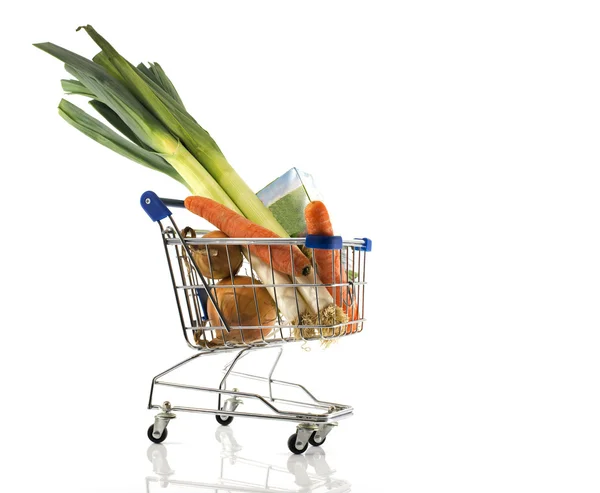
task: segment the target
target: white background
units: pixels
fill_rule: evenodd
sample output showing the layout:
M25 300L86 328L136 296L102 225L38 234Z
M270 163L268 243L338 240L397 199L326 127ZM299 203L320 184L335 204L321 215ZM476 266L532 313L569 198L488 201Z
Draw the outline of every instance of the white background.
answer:
M357 413L334 431L323 448L336 478L352 483L352 491L563 491L596 492L600 486L599 229L600 40L598 3L581 1L421 2L73 2L24 2L5 8L1 21L2 53L2 257L2 489L7 491L120 492L145 491L145 477L154 475L145 434L153 415L145 407L151 377L190 353L181 336L158 231L138 205L139 195L149 188L164 196L183 197L186 191L175 182L112 153L78 133L57 116L63 65L30 45L48 40L91 58L98 50L78 25L89 22L132 62L159 61L173 80L190 112L213 136L241 176L256 190L294 165L314 175L327 201L338 233L372 237L366 331L326 351L304 352L292 344L282 362L281 375L304 383L320 397L354 404ZM167 447L170 465L181 480L210 483L219 480L221 449L213 416L183 416L171 424ZM236 455L285 469L291 425L239 419L230 426L242 448ZM239 480L260 481L235 468Z

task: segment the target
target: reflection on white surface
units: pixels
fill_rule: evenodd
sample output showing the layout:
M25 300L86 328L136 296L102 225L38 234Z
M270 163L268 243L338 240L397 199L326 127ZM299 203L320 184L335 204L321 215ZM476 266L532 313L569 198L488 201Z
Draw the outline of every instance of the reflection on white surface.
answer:
M147 451L147 456L152 465L153 475L146 478L146 488L148 493L168 487L170 491L181 489L187 491L191 488L217 493L224 492L296 492L309 493L313 492L344 493L352 491L348 481L333 478L334 471L326 461L325 452L319 447L312 447L303 455L290 455L284 464L272 464L253 459L245 458L240 451L244 448L236 441L232 428L221 426L215 431L215 437L221 445L220 471L211 471L199 464L196 472L190 478L188 473L180 477L172 467L167 457L169 448L162 444L152 444Z

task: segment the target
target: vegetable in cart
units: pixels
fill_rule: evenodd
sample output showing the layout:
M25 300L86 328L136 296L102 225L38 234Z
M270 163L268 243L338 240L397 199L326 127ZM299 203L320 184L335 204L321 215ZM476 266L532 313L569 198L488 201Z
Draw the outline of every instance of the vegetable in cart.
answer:
M214 286L215 297L224 319L231 331L227 332L226 327L222 322L212 302L208 302L208 317L212 328L216 331L217 335L208 345L211 347L223 345L223 342L248 344L262 340L269 335L277 319L276 305L266 289L261 285L260 281L247 276L236 276L232 279L228 278L223 279ZM239 326L243 329L235 329Z
M190 251L202 275L208 278L219 280L228 277L235 276L241 267L243 262L243 258L240 246L234 245L230 246L226 245L190 245ZM229 237L219 230L206 233L202 237L203 239L216 238L227 238ZM187 238L196 238L196 234L193 228L187 227L182 230L183 237Z
M231 237L244 238L281 238L271 231L256 224L224 206L210 199L197 196L191 196L186 198L184 202L186 209L200 216ZM250 251L266 263L271 263L274 269L284 274L301 276L310 274L311 265L309 260L300 250L297 246L288 247L287 245L271 245L267 246L261 245L250 245Z
M86 31L102 50L91 60L51 43L40 43L35 46L64 62L65 68L75 79L62 80L63 89L69 93L90 98L90 105L122 135L64 99L59 103L59 113L66 121L91 138L120 154L146 166L162 172L184 184L192 194L213 200L282 238L290 237L273 215L230 165L214 140L187 111L172 83L160 65L156 64L134 66L124 58L91 25L79 27ZM345 317L343 311L330 310L335 305L329 292L323 287L314 288L315 283L321 284L315 273L290 277L284 274L277 276L277 284L283 284L282 291L295 283L302 301L280 309L288 319L302 309L300 317L317 320L324 324L334 324ZM262 259L253 263L257 276L266 284L274 284L272 277L267 279L268 264ZM267 290L274 296L279 288ZM287 292L283 299L291 298Z
M317 249L313 250L319 276L323 283L333 285L326 288L332 295L336 304L342 308L350 320L355 320L357 317L357 307L352 298L348 289L348 279L349 275L344 268L340 250ZM325 205L322 201L313 201L306 206L305 211L305 217L307 228L308 235L330 236L334 236L333 229L328 211ZM348 330L355 330L357 326L348 326Z

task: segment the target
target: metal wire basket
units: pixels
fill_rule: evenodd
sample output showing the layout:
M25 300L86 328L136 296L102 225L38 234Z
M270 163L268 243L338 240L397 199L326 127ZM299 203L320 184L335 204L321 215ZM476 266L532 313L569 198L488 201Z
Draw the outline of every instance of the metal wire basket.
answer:
M312 275L301 284L294 278L291 283L275 282L276 273L271 265L261 264L262 271L258 274L257 258L245 254L241 267L232 266L230 250L237 247L246 253L251 245L264 245L270 248L275 245L306 247L306 238L259 239L235 238L184 238L174 227L166 227L162 232L184 335L189 345L200 350L205 349L231 348L316 340L328 344L342 337L361 332L364 324L364 308L366 260L365 240L344 241L335 256L340 259L338 268L345 274L346 283L318 283L319 273L312 249L307 249L312 259ZM204 255L211 270L215 247L221 247L227 258L229 276L224 281L203 275L194 257ZM268 320L261 319L259 300L265 299L265 292L272 298L275 316ZM217 312L227 294L232 299L231 306L227 316ZM312 316L300 309L308 296L313 307L317 307ZM323 307L327 292L331 295L334 303ZM233 277L244 278L246 282L232 284ZM207 231L193 231L198 237ZM287 303L287 310L282 310L281 303ZM247 302L245 308L240 308L242 301Z

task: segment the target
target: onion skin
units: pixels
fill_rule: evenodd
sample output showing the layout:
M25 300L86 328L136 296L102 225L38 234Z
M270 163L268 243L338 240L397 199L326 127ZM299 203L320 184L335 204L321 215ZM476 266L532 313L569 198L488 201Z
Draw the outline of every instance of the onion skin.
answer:
M277 313L276 306L267 289L261 286L261 282L255 279L254 282L249 276L234 276L233 283L231 278L224 278L216 284L217 288L213 290L220 310L229 326L232 330L228 333L225 329L215 329L216 337L211 341L210 346L220 345L224 342L245 344L259 341L268 336L277 320ZM207 308L208 316L211 326L216 327L224 327L212 302L209 300ZM236 329L234 327L254 326L260 326L266 328ZM248 287L234 288L233 285L254 285L254 287ZM259 312L257 312L257 303Z
M236 274L239 270L243 262L243 258L240 246L236 245L213 245L209 246L199 245L191 245L190 248L194 259L200 271L204 276L215 280L227 278ZM201 238L229 238L222 232L217 230L206 234ZM229 258L228 260L227 249L229 252Z

